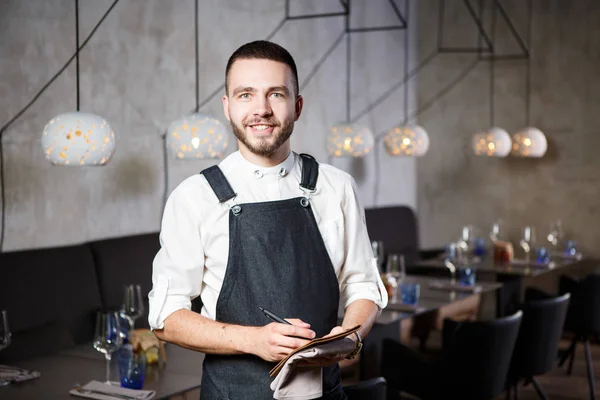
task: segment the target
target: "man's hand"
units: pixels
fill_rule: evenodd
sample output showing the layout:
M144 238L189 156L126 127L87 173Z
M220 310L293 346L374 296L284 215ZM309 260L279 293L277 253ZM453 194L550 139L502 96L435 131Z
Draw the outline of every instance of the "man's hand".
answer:
M303 360L299 365L306 366L320 366L322 367L331 365L341 361L345 359L350 353L346 353L342 354L336 354L308 359ZM334 336L347 330L340 326L336 326L331 330L329 334L323 337ZM346 337L356 343L356 335L350 335Z
M309 329L310 325L299 319L285 319L293 325L290 325L274 322L256 329L253 334L251 354L254 354L267 361L274 362L280 361L297 348L302 346L315 337L315 332Z

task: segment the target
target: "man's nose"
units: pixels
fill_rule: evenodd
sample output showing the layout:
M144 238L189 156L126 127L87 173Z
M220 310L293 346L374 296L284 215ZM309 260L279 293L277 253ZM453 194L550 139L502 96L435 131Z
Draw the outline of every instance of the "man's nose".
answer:
M256 100L255 108L253 114L259 116L263 116L270 115L272 114L272 110L270 106L270 104L267 98L261 97Z

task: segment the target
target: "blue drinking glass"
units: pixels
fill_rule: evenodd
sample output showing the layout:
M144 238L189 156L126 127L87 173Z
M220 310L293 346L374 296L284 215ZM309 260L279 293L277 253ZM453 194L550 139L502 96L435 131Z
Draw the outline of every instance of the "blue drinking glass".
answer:
M572 240L566 241L565 254L569 255L574 256L577 254L576 242Z
M536 261L539 263L549 263L550 259L550 256L547 248L543 247L541 247L536 250Z
M136 353L132 351L124 351L120 354L119 361L119 367L121 387L133 389L140 389L143 387L145 375L146 361L145 357L143 353Z
M476 238L475 241L474 255L480 257L485 255L486 251L486 243L485 238Z
M400 286L401 297L402 303L407 304L414 305L418 303L420 292L420 285L416 283L403 282Z
M476 281L476 272L474 269L470 268L463 268L459 269L459 280L461 285L470 286L474 286Z

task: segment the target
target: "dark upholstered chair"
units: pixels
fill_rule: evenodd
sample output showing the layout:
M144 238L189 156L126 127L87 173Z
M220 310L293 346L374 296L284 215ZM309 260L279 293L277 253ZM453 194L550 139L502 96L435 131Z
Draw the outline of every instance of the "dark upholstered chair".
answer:
M567 293L559 297L552 297L535 289L528 288L525 293L525 302L522 306L523 317L509 372L507 398L510 397L510 392L514 389L514 398L518 399L518 384L521 380L524 384L532 383L541 399L547 399L546 395L534 377L543 374L554 368L560 340L562 333L571 294Z
M592 337L600 335L600 274L594 273L587 276L581 280L566 276L562 276L559 283L559 290L560 294L568 292L571 293L571 300L565 323L565 331L572 332L574 336L570 346L567 350L563 351L559 364L560 367L569 358L569 364L567 374L571 374L576 347L579 342L584 344L587 366L587 370L590 398L595 400L595 387L593 367L590 344L590 337Z
M386 400L386 380L382 377L378 377L356 383L356 384L344 387L344 391L348 399L349 400Z
M439 357L433 362L424 359L418 354L399 343L388 339L384 341L382 373L388 384L388 399L397 399L399 389L418 396L423 400L429 399L452 398L485 400L496 397L504 391L508 372L523 313L519 311L513 315L500 319L489 321L461 321L445 320L442 333L443 343Z
M393 206L391 207L373 208L365 210L366 223L369 235L371 241L381 241L383 244L383 249L386 255L393 254L400 254L404 255L405 260L408 272L411 273L411 265L420 260L434 257L442 253L444 249L436 249L424 250L420 248L419 239L418 221L414 212L410 207L404 206Z
M10 328L13 334L11 345L0 353L0 363L47 354L81 343L89 342L93 337L95 312L102 307L92 255L87 245L70 246L3 253L0 254L0 264L2 271L0 282L0 309L7 310Z
M140 284L142 288L142 295L145 300L145 306L144 315L136 321L136 327L148 327L147 317L148 313L147 296L152 287L152 265L154 257L160 248L159 237L158 233L139 235L101 240L89 243L95 262L100 286L103 305L108 308L120 308L124 299L124 286L130 284Z

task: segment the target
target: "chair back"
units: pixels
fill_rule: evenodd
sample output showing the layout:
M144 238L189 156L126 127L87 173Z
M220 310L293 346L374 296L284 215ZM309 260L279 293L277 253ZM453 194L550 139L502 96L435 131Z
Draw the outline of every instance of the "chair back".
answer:
M571 294L567 293L557 297L551 297L534 289L527 289L525 295L525 303L522 307L523 317L511 364L510 379L528 378L548 372L554 368L560 340L562 333Z
M410 207L404 206L394 206L392 207L386 207L366 209L365 214L367 228L370 240L383 242L383 246L386 256L390 254L403 254L406 262L408 266L419 259L419 239L417 218L414 212Z
M381 377L378 377L359 382L353 385L344 387L344 391L348 399L349 400L386 400L387 394L387 386L385 378Z
M458 322L448 319L444 320L443 333L443 348L441 360L439 366L444 392L453 397L458 396L462 399L476 399L481 400L490 399L500 394L504 391L506 379L518 333L522 315L522 311L518 311L514 314L500 319L489 321L464 321Z
M567 276L560 277L559 290L560 294L570 292L571 296L570 304L568 310L565 325L565 330L581 335L586 336L592 334L600 334L600 273L592 273L580 280Z

